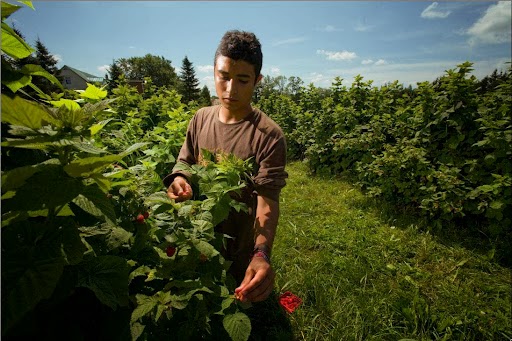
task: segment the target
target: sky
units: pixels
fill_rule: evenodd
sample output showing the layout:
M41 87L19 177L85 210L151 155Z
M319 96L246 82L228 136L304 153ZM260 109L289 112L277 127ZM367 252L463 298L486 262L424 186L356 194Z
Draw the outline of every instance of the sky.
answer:
M342 77L345 85L350 86L357 74L379 86L395 80L406 86L433 80L466 60L475 64L473 74L480 79L496 70L506 70L511 60L511 1L492 2L344 1L81 1L33 1L35 10L25 7L12 15L6 22L22 32L28 43L34 46L37 36L59 61L58 67L66 65L103 78L113 60L149 54L163 57L171 61L178 74L185 56L192 62L201 87L206 84L214 95L213 68L213 56L223 34L228 30L236 29L255 33L261 43L263 52L263 76L300 77L306 85L311 83L319 87L329 87L335 77Z

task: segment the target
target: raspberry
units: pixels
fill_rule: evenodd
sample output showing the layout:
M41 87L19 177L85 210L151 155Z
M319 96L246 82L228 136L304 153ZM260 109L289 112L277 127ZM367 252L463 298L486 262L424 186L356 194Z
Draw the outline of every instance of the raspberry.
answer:
M147 211L143 213L144 218L147 219L149 216L149 211L148 213Z
M168 246L166 249L166 253L168 257L172 257L175 253L176 252L176 248L172 246Z
M136 220L137 222L142 224L142 222L143 224L145 219L144 215L140 214L138 214Z

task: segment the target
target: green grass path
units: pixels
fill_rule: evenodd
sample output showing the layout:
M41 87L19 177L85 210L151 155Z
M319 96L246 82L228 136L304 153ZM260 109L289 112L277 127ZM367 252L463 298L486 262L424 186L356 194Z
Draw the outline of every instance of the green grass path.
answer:
M421 220L416 217L388 213L377 201L368 199L355 187L341 180L309 176L305 165L297 162L288 165L289 180L281 195L281 215L273 253L273 262L277 273L276 289L281 292L289 290L303 299L303 305L289 316L296 340L494 340L510 340L512 336L511 292L512 288L511 270L500 266L489 257L452 243L444 243L420 226Z

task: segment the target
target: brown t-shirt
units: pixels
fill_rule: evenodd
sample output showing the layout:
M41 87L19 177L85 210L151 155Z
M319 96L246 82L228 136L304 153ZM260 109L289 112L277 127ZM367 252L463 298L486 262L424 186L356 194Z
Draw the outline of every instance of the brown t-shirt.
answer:
M255 167L252 178L253 184L246 193L254 192L278 202L280 192L286 183L287 174L285 170L286 160L286 143L284 135L280 127L264 113L256 108L245 118L232 124L223 123L218 119L221 105L201 108L190 121L185 140L178 157L178 161L190 165L198 163L202 148L214 152L220 152L233 154L244 160L253 157ZM256 195L248 195L241 199L248 205L249 213L231 212L229 218L218 226L215 230L229 235L235 239L228 239L227 248L223 255L234 262L231 271L239 283L242 279L249 261L249 256L254 246L254 219L256 203ZM187 175L182 172L173 170L173 172L164 179L164 184L167 188L177 175Z

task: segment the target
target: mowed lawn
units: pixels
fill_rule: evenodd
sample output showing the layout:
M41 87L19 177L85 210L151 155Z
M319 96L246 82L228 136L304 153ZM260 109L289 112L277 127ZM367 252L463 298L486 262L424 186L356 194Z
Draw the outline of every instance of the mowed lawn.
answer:
M420 218L391 210L378 201L366 198L358 188L343 180L309 175L306 166L298 161L288 165L289 178L281 198L281 215L273 253L273 262L277 273L276 290L280 292L290 291L302 298L303 304L289 316L296 340L510 340L512 336L511 296L512 286L512 274L510 269L501 266L494 260L492 252L473 251L461 242L444 240L428 232L428 225Z

